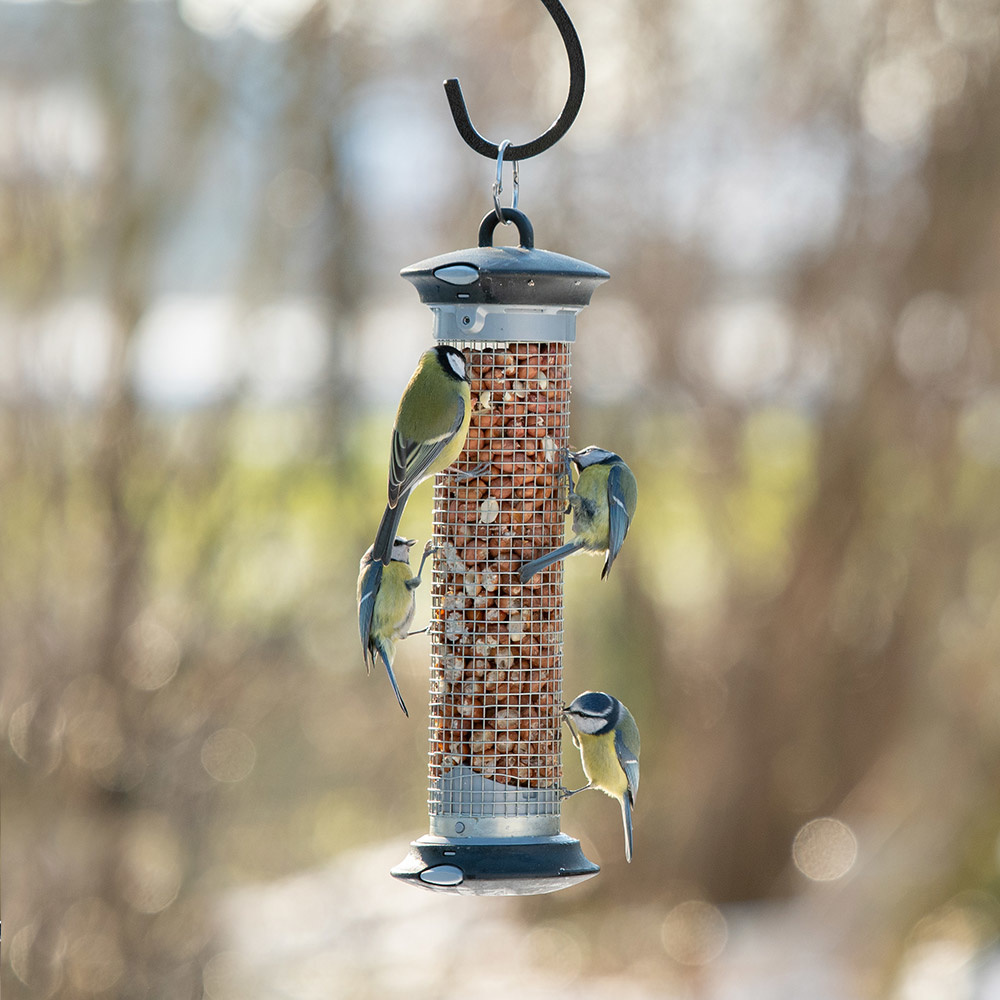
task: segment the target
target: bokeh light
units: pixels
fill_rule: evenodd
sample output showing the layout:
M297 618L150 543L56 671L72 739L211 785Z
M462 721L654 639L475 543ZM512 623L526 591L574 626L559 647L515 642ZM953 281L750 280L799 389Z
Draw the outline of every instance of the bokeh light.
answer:
M180 661L180 650L175 635L151 613L146 613L130 626L125 637L132 654L126 662L126 670L129 681L137 688L146 691L155 691L167 684L176 675Z
M565 985L579 978L584 958L584 945L580 937L571 924L563 925L549 923L535 927L525 937L523 945L539 965L543 965L550 974L554 984Z
M861 114L865 125L874 137L888 144L907 145L925 137L934 106L935 88L933 77L921 58L911 53L893 55L873 63L869 68L860 97Z
M767 299L728 303L709 308L695 318L690 329L685 334L685 356L693 372L739 400L773 392L790 367L793 347L790 317L779 303Z
M256 760L256 749L254 743L246 733L232 728L223 728L210 735L203 743L201 749L201 761L204 768L211 777L220 782L233 783L243 781L253 770Z
M951 1000L971 1000L992 995L988 987L981 993L977 987L985 982L982 969L977 967L977 959L996 944L1000 927L1000 904L994 896L983 892L961 893L924 917L910 931L896 981L892 1000L936 1000L945 996Z
M970 337L969 322L961 303L942 293L926 292L913 299L904 309L896 333L896 348L900 366L909 377L919 382L950 372L959 364L966 352Z
M135 817L125 835L118 876L123 896L136 911L149 914L158 913L171 904L179 892L183 875L183 853L179 837L167 817L153 813L144 813Z
M968 455L977 461L987 465L1000 466L1000 390L992 388L970 400L960 416L959 439L962 446Z
M124 959L119 942L120 930L120 918L105 901L97 897L85 897L72 904L63 917L62 930L66 940L65 967L67 980L83 994L101 993L112 988L121 978L125 970Z
M792 857L796 867L808 878L814 881L833 881L844 877L853 867L857 858L858 846L854 833L844 822L831 817L824 817L809 821L797 832L792 845Z
M661 929L661 937L663 948L671 958L684 965L699 966L710 963L722 954L728 938L728 926L725 918L718 908L703 900L692 899L683 902L672 908L664 918Z

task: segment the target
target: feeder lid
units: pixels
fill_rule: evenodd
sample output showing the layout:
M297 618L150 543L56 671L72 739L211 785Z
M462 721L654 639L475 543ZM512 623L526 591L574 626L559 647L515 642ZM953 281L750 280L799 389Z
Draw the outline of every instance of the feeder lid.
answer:
M480 227L478 247L456 251L427 259L403 269L400 274L415 286L424 304L510 304L584 307L589 304L594 289L610 277L607 271L566 255L534 248L533 230L527 217L517 210L504 208L504 216L517 225L520 243L517 247L492 247L493 231L500 220L493 211L485 217Z

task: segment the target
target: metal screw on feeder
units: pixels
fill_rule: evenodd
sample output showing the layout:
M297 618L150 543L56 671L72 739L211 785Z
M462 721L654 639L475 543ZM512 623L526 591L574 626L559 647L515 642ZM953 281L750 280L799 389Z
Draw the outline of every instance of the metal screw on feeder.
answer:
M560 562L521 584L519 566L563 541L565 519L564 456L569 434L570 346L575 339L576 317L609 273L572 257L535 248L532 224L521 211L499 205L504 158L514 161L514 201L517 197L516 160L543 151L564 133L578 110L583 91L582 49L559 0L542 0L561 29L571 61L570 99L559 120L540 138L520 147L488 144L472 127L456 80L445 84L461 133L479 153L498 157L493 211L482 220L477 247L430 258L402 270L434 315L434 339L465 351L473 408L466 446L456 470L480 474L463 478L450 469L436 476L434 495L434 562L432 597L428 799L430 833L411 843L409 855L391 872L396 878L437 891L487 895L545 893L569 886L600 871L584 855L578 842L560 830L563 601L563 570ZM517 225L519 246L493 247L493 233L500 222Z

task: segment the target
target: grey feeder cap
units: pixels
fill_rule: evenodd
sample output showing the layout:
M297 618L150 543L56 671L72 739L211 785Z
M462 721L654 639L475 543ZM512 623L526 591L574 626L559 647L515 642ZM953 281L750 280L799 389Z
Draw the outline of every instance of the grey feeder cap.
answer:
M505 217L517 225L520 241L517 247L492 247L493 231L500 220L492 212L484 218L480 228L478 247L456 251L424 260L403 269L400 274L415 286L422 302L429 305L465 304L546 306L583 307L589 304L594 289L611 277L607 271L569 256L534 248L533 230L526 216L514 209L503 209Z

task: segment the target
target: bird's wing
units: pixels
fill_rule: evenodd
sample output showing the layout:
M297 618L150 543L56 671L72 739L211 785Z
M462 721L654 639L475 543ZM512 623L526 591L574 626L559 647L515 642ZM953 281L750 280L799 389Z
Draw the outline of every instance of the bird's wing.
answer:
M359 628L365 664L370 672L370 662L369 657L372 653L371 642L371 629L376 598L381 581L383 569L381 561L375 560L366 567L359 582L358 597Z
M458 397L455 420L446 433L426 441L419 442L410 440L402 436L397 429L393 430L388 485L388 497L390 506L395 507L400 495L410 490L420 482L436 459L452 439L464 421L465 413L465 404L463 399Z
M639 767L638 754L629 747L620 731L615 732L615 749L618 760L626 775L630 797L633 804L637 792L639 781Z
M606 576L623 543L629 528L630 520L625 500L620 466L616 465L610 469L607 484L607 494L609 525L609 540L606 560L602 574L602 578Z

